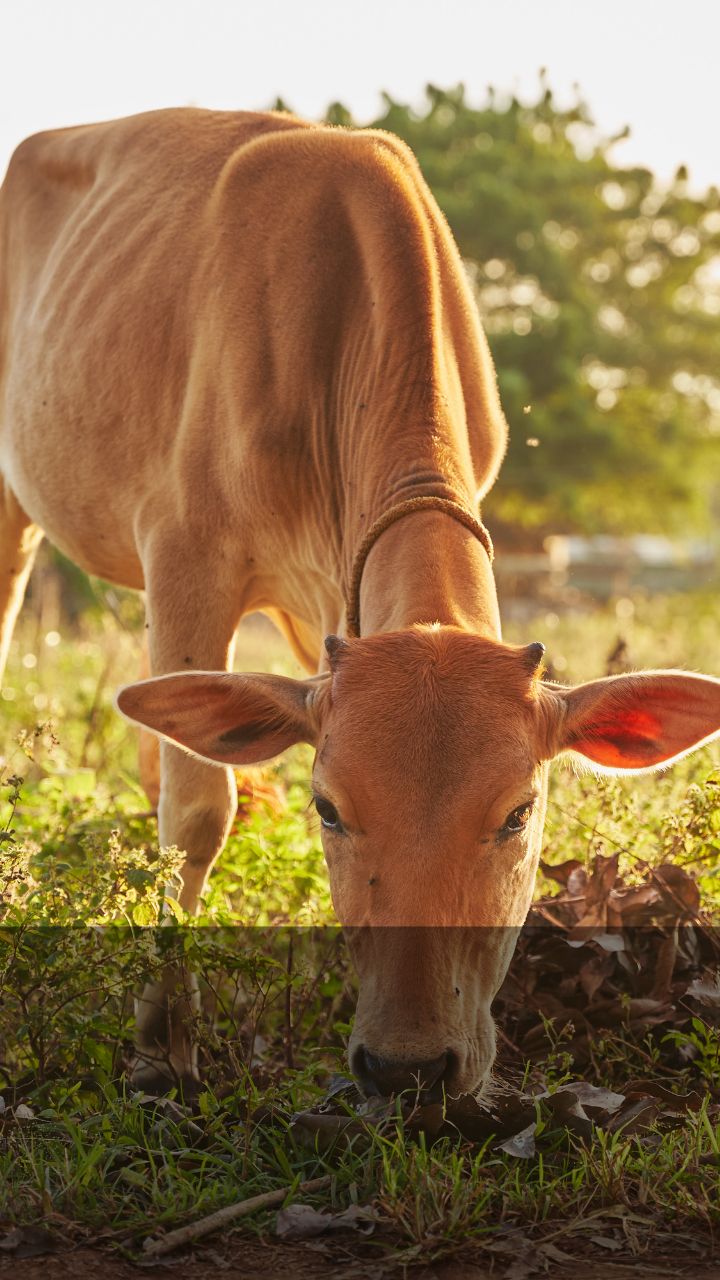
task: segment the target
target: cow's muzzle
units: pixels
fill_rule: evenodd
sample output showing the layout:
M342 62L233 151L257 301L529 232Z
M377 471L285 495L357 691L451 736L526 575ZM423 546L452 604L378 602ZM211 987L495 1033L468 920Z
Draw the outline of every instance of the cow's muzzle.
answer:
M423 1102L441 1100L446 1080L453 1066L454 1056L450 1050L431 1060L420 1062L387 1058L374 1053L364 1045L359 1045L352 1055L351 1068L366 1095L388 1096L409 1091L420 1096Z

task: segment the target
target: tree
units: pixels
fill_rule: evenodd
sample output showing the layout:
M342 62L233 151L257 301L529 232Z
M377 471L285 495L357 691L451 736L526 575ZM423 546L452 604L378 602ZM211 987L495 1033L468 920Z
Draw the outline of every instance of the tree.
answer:
M648 169L622 167L612 158L616 139L601 138L580 98L570 109L560 109L543 81L537 102L529 105L491 93L483 107L469 105L462 85L448 92L429 86L424 110L420 114L386 96L384 113L372 126L390 130L410 144L466 258L496 363L503 403L511 428L511 445L501 477L485 508L495 523L524 531L535 540L547 531L616 532L700 532L708 529L719 477L720 435L720 193L713 187L703 196L690 194L686 171L679 169L671 186L663 191ZM334 123L353 123L345 107L334 103L327 116Z

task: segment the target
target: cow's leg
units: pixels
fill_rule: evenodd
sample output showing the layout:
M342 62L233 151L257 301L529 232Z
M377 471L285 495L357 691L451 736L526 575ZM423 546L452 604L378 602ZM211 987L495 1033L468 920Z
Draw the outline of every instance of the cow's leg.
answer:
M181 670L227 670L231 665L234 634L238 619L237 597L228 593L228 583L216 582L213 560L204 547L202 564L192 573L192 555L180 545L146 569L150 666L153 677ZM161 779L158 818L160 847L176 846L185 853L179 902L187 911L195 912L210 868L224 844L237 807L237 791L231 769L210 765L163 741L160 750ZM184 969L168 968L160 980L147 984L136 1006L136 1056L131 1077L135 1086L153 1093L179 1084L189 1093L197 1084L197 1053L191 1027L198 1007L197 983Z
M0 682L4 671L15 622L21 606L37 549L42 538L42 532L29 519L20 506L10 488L0 475Z
M160 756L159 741L155 735L141 728L138 734L138 759L140 780L151 807L156 810L159 806L160 786ZM147 638L143 645L139 675L139 679L146 679L151 675L149 649Z
M315 634L310 626L287 612L273 608L266 608L264 612L282 632L294 655L303 667L310 673L316 673L321 660L322 648L322 637Z

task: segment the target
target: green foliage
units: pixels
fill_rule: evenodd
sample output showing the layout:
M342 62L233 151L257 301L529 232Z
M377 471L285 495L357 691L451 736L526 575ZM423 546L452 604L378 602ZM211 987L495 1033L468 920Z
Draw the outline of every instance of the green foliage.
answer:
M695 1065L705 1078L709 1087L720 1087L720 1033L717 1028L711 1027L698 1017L693 1017L691 1021L691 1029L685 1032L675 1031L667 1033L667 1039L687 1055L692 1057Z
M311 769L311 754L308 749L296 752L304 766L304 781L291 783L284 792L281 807L271 815L263 807L253 810L237 824L228 841L217 875L213 875L204 902L207 918L214 923L236 922L241 902L243 923L259 926L292 922L297 926L328 923L334 919L317 821L310 806L309 780Z
M287 814L254 813L229 841L228 856L210 888L202 916L190 919L174 899L183 856L177 849L158 850L148 817L134 813L132 792L119 795L77 793L77 775L67 770L30 782L0 769L0 1045L0 1081L23 1079L30 1090L45 1089L70 1072L95 1084L114 1079L126 1064L132 1036L132 994L171 964L200 976L206 999L196 1027L210 1076L237 1075L254 1044L263 1019L263 1035L283 1040L287 990L293 993L293 1041L296 1052L309 1030L332 1042L334 1023L352 1012L345 967L331 968L339 947L316 832L308 830L304 809L298 809L297 788L290 787ZM332 924L317 935L296 926L314 916ZM48 733L41 728L22 742L27 752ZM292 935L260 926L294 920Z
M372 125L392 131L410 144L466 258L498 370L502 401L511 426L511 444L501 478L486 505L492 521L539 533L546 531L617 532L707 530L717 487L717 467L711 466L720 430L720 385L717 360L717 333L720 310L720 192L692 195L683 171L663 190L647 169L625 167L615 156L618 140L601 137L582 101L561 109L543 83L537 101L530 104L492 94L482 107L469 104L462 85L447 92L429 85L425 107L419 112L386 96L384 112ZM337 103L327 113L332 123L351 124L349 113Z

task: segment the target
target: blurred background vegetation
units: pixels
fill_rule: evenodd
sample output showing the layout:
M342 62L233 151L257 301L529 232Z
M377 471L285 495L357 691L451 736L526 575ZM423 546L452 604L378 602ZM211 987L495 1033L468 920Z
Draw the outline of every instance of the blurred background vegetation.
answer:
M446 91L429 85L425 107L419 111L385 96L385 110L372 126L393 131L410 145L465 257L497 368L502 401L512 432L509 452L499 481L484 506L489 521L506 542L537 545L546 533L706 534L717 524L720 502L720 191L692 192L681 167L670 185L661 186L647 169L622 167L612 159L616 139L601 136L580 97L570 109L560 109L542 75L536 102L526 103L492 92L479 108L468 103L463 85ZM351 114L337 102L326 113L330 123L353 125Z

